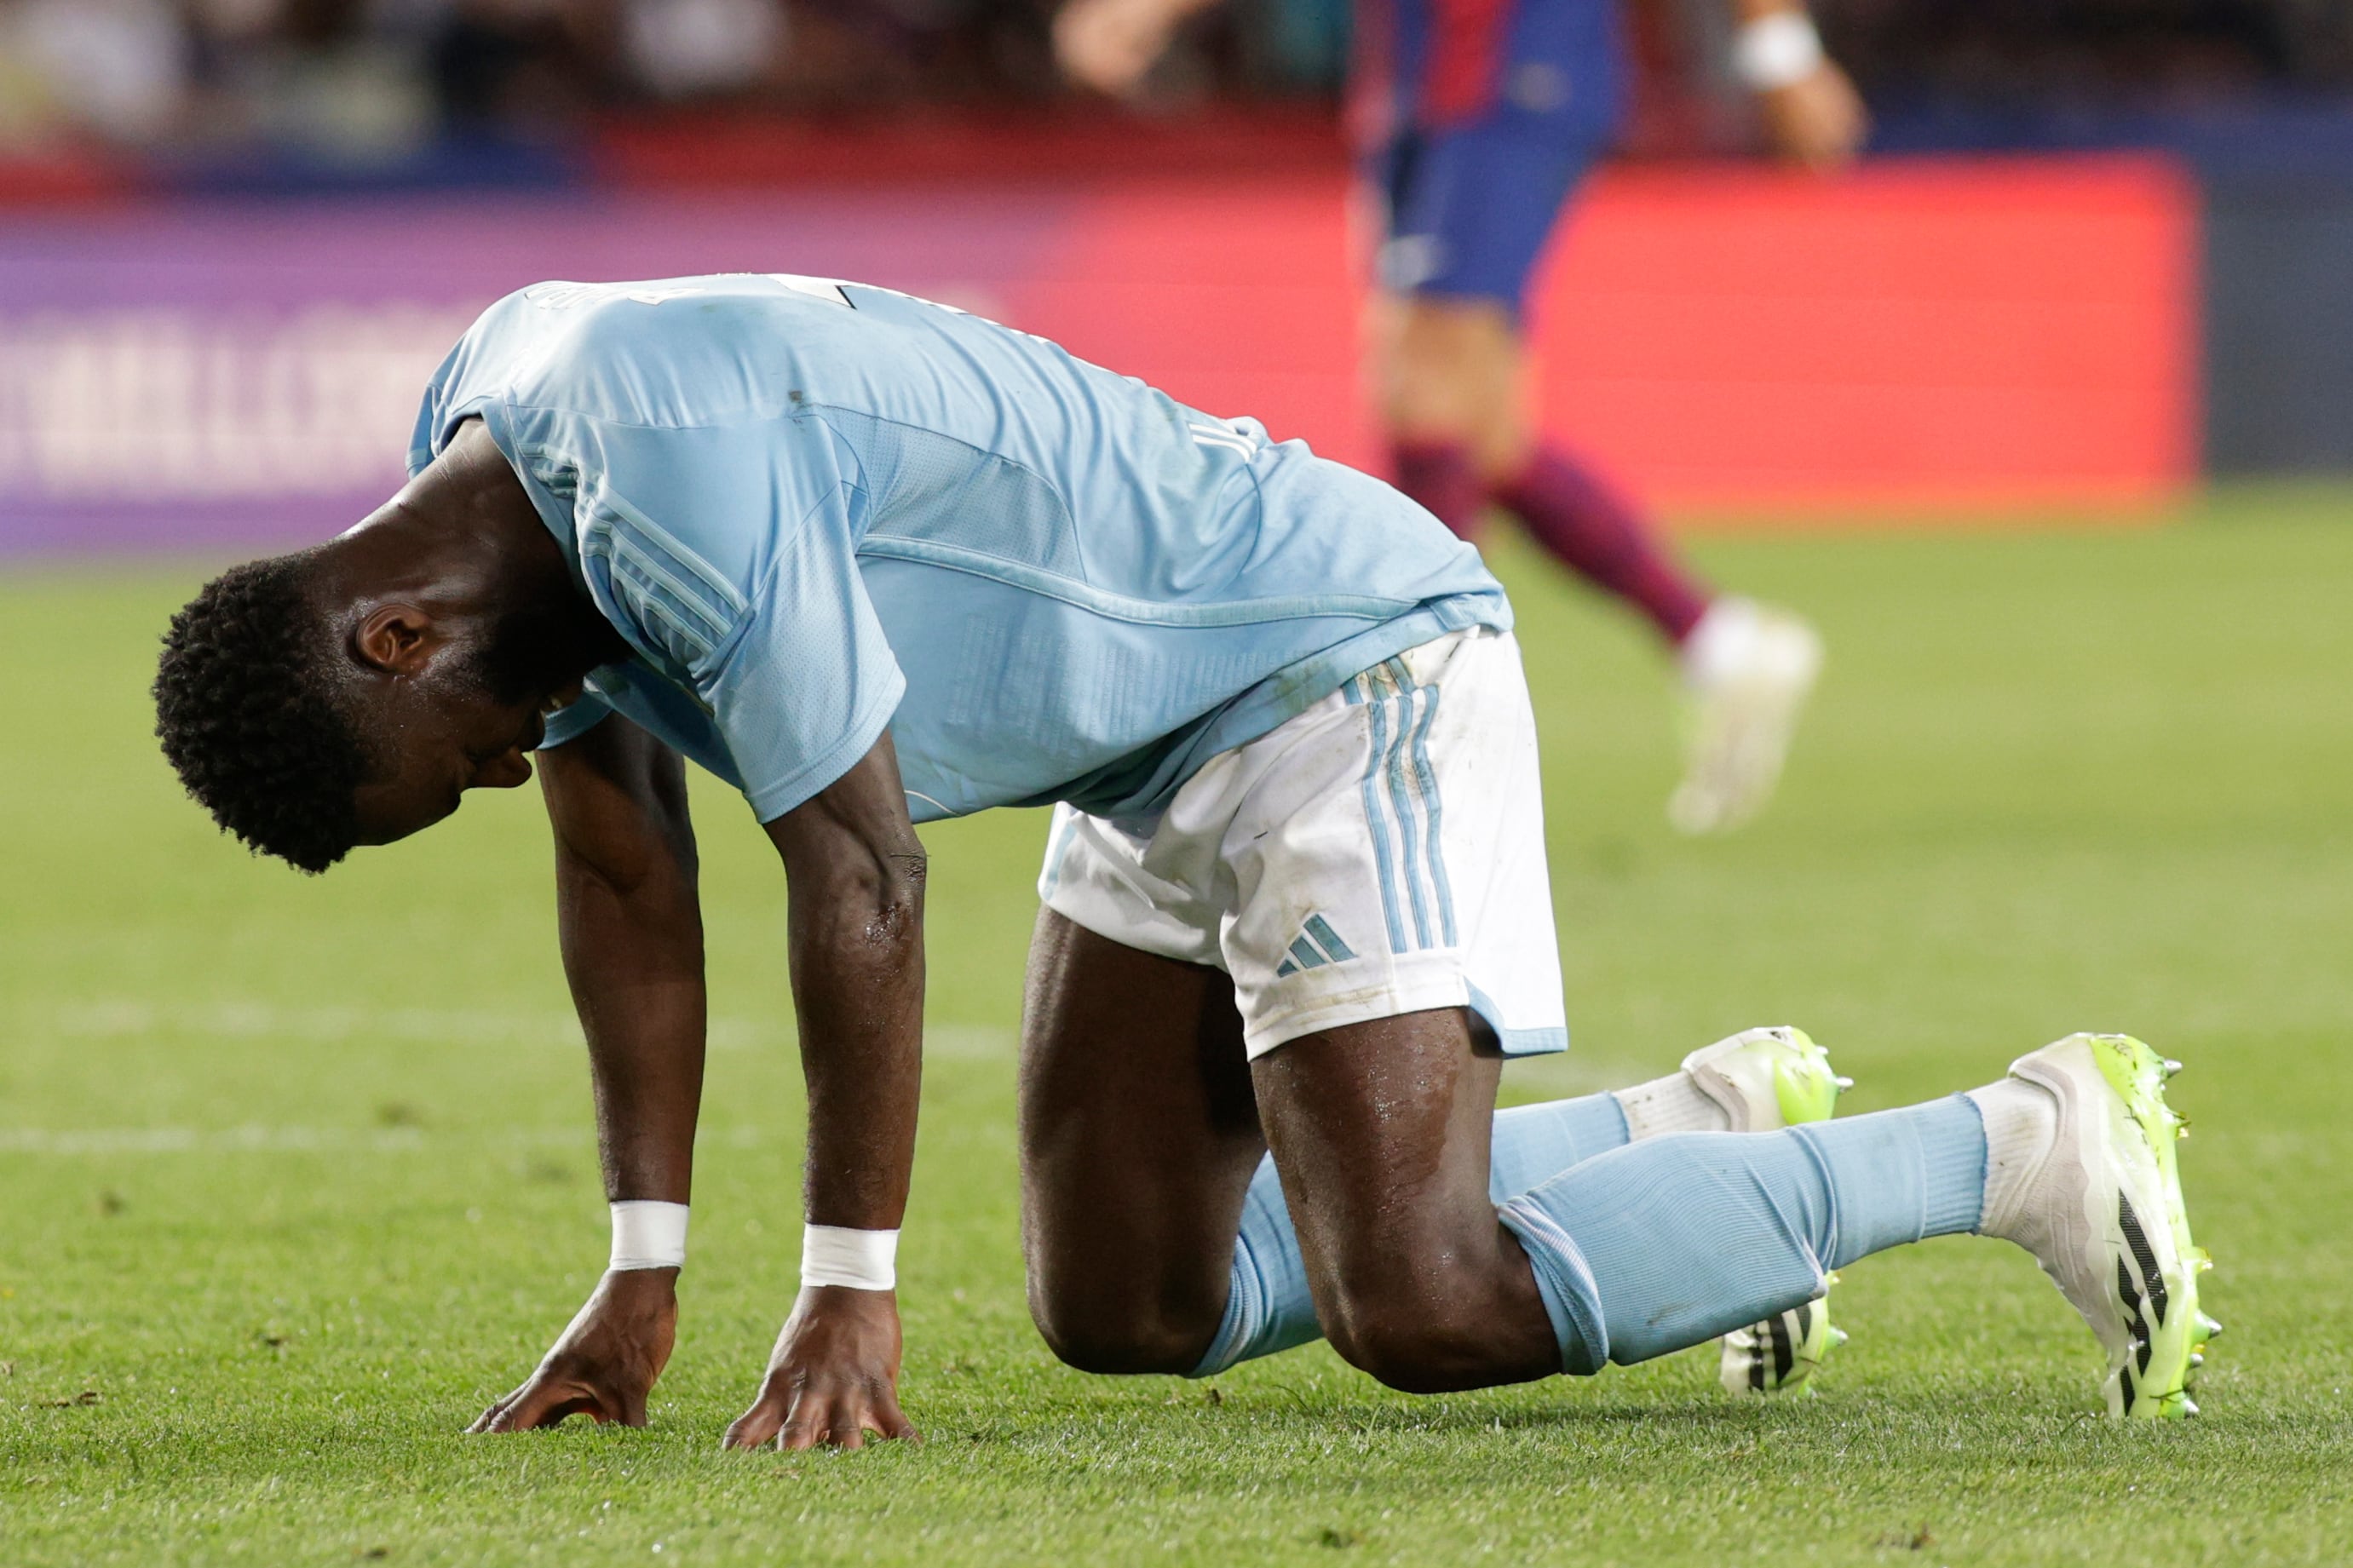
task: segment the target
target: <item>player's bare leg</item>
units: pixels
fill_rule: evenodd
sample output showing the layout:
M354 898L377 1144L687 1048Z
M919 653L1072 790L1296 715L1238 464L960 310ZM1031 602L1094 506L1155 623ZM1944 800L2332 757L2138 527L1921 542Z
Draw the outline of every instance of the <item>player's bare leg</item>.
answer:
M1066 1363L1101 1373L1188 1373L1201 1362L1224 1312L1243 1197L1264 1151L1230 979L1220 971L1145 953L1092 932L1050 909L1041 910L1030 952L1024 1023L1019 1110L1024 1243L1032 1316L1048 1342Z
M1261 1116L1284 1184L1324 1333L1348 1362L1394 1387L1427 1394L1527 1381L1561 1371L1561 1352L1525 1249L1500 1222L1489 1192L1490 1136L1502 1058L1476 1047L1468 1013L1450 1008L1370 1021L1298 1038L1261 1057L1252 1066Z
M1274 1133L1293 1151L1285 1179L1308 1183L1315 1218L1300 1228L1324 1329L1349 1361L1402 1387L1430 1391L1535 1378L1559 1370L1559 1353L1524 1254L1497 1220L1488 1192L1488 1147L1500 1058L1472 1052L1466 1015L1453 1010L1387 1019L1296 1040L1250 1066L1227 975L1141 952L1086 931L1050 910L1041 913L1031 954L1020 1080L1024 1236L1033 1318L1059 1357L1080 1369L1108 1373L1189 1373L1200 1363L1224 1312L1243 1196L1264 1147L1252 1081L1291 1102Z
M1470 460L1468 476L1482 501L1488 488L1506 481L1525 465L1534 447L1527 413L1525 355L1516 323L1505 307L1493 300L1383 292L1373 300L1368 315L1369 359L1378 412L1392 441L1404 449L1422 445L1457 448ZM1475 525L1475 519L1438 514L1459 532Z

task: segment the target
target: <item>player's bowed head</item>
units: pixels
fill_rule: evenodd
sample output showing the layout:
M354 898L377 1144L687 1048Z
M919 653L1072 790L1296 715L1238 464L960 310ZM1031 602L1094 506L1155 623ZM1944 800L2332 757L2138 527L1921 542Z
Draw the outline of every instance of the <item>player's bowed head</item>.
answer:
M515 787L532 776L526 754L543 738L546 714L575 696L588 669L622 655L617 636L571 584L561 552L480 424L470 421L435 462L363 523L324 545L237 566L208 584L169 624L153 692L162 746L188 792L249 847L318 874L361 844L388 844L448 816L470 787Z

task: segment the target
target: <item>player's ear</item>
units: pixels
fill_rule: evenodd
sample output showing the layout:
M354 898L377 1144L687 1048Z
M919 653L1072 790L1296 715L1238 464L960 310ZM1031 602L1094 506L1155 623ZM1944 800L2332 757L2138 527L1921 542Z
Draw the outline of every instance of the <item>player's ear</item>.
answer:
M364 616L352 634L353 652L364 664L390 674L411 676L420 673L441 641L442 634L428 613L411 604L396 602L377 605Z

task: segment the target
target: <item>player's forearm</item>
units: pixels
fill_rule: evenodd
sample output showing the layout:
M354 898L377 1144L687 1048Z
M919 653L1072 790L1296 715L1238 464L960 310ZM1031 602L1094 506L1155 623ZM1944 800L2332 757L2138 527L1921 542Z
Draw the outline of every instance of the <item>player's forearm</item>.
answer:
M693 1145L704 1064L707 1009L699 910L691 883L673 872L652 886L624 887L577 863L558 871L559 920L566 972L588 1047L607 1198L690 1202Z
M911 824L892 741L886 730L860 760L819 794L765 825L786 871L790 896L789 952L810 1118L805 1196L809 1224L860 1230L895 1230L902 1217L911 1179L918 1091L924 966L923 923L926 859Z
M920 1079L924 964L923 925L924 863L919 847L881 854L835 871L815 889L797 879L792 890L791 959L810 1123L805 1179L806 1218L812 1224L865 1230L896 1230L903 1217L912 1175Z
M566 971L589 1050L608 1197L687 1203L703 1062L706 1009L696 852L681 758L637 727L616 716L543 756L539 772L554 836L559 934Z

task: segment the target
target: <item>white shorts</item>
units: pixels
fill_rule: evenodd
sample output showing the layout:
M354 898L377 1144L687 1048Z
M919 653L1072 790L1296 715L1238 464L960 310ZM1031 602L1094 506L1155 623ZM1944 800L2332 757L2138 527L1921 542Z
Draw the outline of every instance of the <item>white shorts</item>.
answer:
M1567 1039L1545 847L1534 721L1516 643L1509 634L1474 628L1447 635L1375 667L1262 737L1214 757L1181 787L1157 821L1121 824L1058 806L1039 889L1045 903L1077 924L1119 943L1176 960L1218 967L1231 975L1252 1058L1303 1034L1429 1009L1469 1006L1511 1055L1564 1050Z

